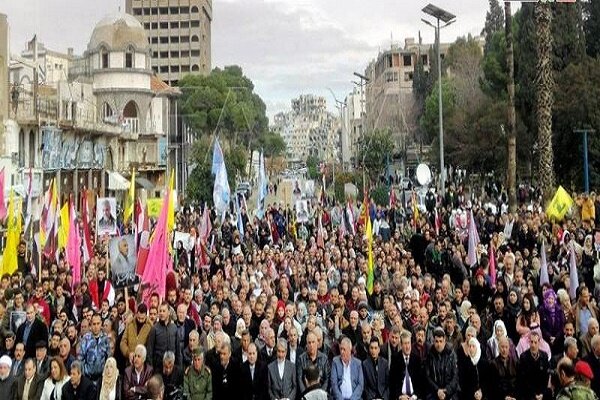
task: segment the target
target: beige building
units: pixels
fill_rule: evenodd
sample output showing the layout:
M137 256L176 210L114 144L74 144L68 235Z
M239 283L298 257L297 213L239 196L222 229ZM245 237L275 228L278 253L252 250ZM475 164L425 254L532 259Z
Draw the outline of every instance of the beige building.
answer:
M6 14L0 14L0 169L10 163L10 154L6 154L5 135L5 122L8 118L9 107L8 103L9 99L8 69L9 59L9 27Z
M208 74L211 70L211 42L212 0L126 0L126 12L136 17L142 24L149 37L152 63L152 68L160 77L164 81L171 85L176 85L181 78L189 73L196 74Z

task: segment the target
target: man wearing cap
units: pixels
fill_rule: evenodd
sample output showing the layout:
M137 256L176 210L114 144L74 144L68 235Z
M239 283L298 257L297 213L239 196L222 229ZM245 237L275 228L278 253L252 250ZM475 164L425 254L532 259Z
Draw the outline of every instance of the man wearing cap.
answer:
M199 348L195 348L192 354L192 366L187 369L184 377L183 392L186 399L193 400L203 400L212 398L212 379L210 370L204 365L204 352Z
M14 377L10 373L12 365L12 361L7 355L0 357L0 399L13 399L14 393Z
M576 374L575 365L571 359L563 358L559 363L557 369L557 373L562 387L558 393L556 400L591 400L599 398L595 394L593 390L576 382Z
M38 341L36 344L36 354L35 358L36 366L37 373L42 381L48 377L49 373L50 366L50 362L49 358L47 354L47 345L45 341Z
M590 388L591 382L594 378L594 376L590 366L587 362L581 360L576 362L575 367L576 381L582 385L586 387Z
M147 343L148 336L152 327L147 316L147 307L145 303L140 303L137 309L136 315L134 319L128 323L120 343L120 348L121 352L126 359L128 359L130 364L133 362L133 357L134 351L137 345L141 344L145 346Z

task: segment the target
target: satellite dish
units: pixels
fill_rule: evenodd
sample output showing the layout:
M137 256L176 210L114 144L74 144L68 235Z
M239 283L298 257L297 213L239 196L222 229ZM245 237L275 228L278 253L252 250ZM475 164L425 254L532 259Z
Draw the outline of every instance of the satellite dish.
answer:
M422 163L417 166L416 173L416 177L418 182L421 186L425 186L429 184L431 181L432 175L431 177L431 172L428 166L427 165Z

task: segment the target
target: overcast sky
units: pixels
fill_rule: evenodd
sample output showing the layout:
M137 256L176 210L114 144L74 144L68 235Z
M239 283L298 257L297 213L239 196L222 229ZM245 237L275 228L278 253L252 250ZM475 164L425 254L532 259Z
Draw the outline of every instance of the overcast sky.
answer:
M426 44L434 40L434 30L421 22L422 14L421 10L430 0L213 0L212 51L212 66L241 65L246 75L255 83L257 91L266 103L269 116L289 108L291 98L302 94L313 93L326 96L330 109L334 106L329 87L341 101L352 89L353 71L363 72L370 60L377 57L378 52L390 47L391 41L403 43L406 37L418 38L419 30ZM85 49L95 23L107 14L117 12L120 5L124 10L125 0L0 0L0 12L8 15L11 31L11 52L20 52L35 32L47 48L64 52L70 46L80 55ZM457 22L442 31L442 42L453 41L459 36L480 34L488 6L487 0L431 0L435 4L457 15Z

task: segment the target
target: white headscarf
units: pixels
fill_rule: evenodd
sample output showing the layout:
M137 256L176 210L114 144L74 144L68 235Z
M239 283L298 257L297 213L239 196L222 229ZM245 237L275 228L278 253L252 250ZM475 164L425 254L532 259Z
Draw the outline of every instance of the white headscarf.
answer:
M503 321L501 320L496 320L494 323L494 327L492 335L488 341L488 344L491 346L493 358L494 358L498 357L499 353L499 347L498 338L496 334L496 332L497 328L501 327L505 333L501 336L503 337L507 337L507 332L506 327Z
M476 352L475 356L471 356L470 352L468 353L469 357L474 365L477 365L481 357L481 347L479 342L475 337L474 339L473 337L469 339L468 343L469 347L471 345L475 345L476 347Z

